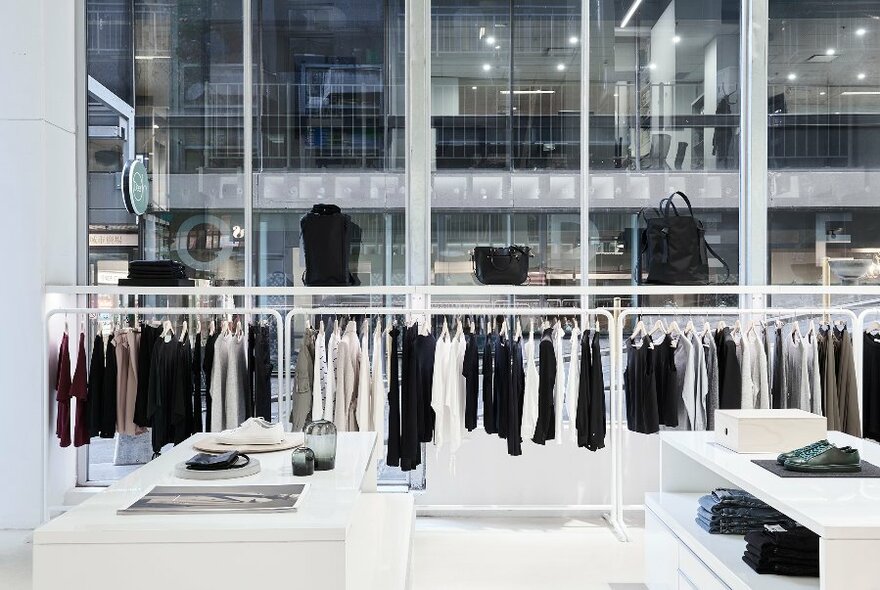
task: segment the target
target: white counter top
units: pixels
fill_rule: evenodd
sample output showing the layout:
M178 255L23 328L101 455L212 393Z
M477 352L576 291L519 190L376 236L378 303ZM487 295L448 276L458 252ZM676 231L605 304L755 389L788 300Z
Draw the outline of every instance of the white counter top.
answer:
M781 478L750 461L757 459L775 459L775 455L738 454L714 443L714 432L665 432L660 435L664 444L741 488L752 493L769 504L812 530L825 539L880 539L880 479L862 478ZM828 439L839 446L847 445L860 449L861 459L880 466L880 445L837 432L831 432Z
M336 467L333 471L317 472L311 477L293 477L290 463L291 450L253 455L261 464L261 473L252 476L222 481L198 481L175 478L174 465L196 454L191 443L205 434L194 436L95 496L36 530L34 536L34 545L62 544L174 543L275 542L344 540L351 525L367 469L374 464L371 459L376 443L376 433L339 433ZM296 512L268 514L134 515L117 516L117 510L127 507L155 485L228 485L302 483L311 484Z

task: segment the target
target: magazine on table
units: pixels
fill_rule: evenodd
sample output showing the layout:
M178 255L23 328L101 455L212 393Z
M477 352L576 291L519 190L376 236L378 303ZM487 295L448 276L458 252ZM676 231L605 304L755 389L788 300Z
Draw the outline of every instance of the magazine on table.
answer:
M166 515L173 514L224 513L271 513L295 511L307 489L309 484L276 484L274 485L196 486L155 486L145 495L126 508L118 511L119 515L144 514Z

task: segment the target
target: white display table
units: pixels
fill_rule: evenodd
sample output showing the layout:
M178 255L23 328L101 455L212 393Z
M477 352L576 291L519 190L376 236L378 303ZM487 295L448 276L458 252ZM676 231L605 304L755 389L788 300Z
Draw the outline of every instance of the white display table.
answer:
M220 482L183 480L173 476L174 466L195 454L191 443L203 435L194 436L72 510L34 531L34 590L83 589L121 585L130 590L148 590L182 588L218 590L285 586L344 590L382 588L408 589L415 504L410 494L377 494L376 489L376 433L339 433L336 469L305 477L293 477L290 462L291 451L256 455L262 464L261 474ZM125 508L155 485L223 485L301 483L311 484L295 513L259 514L174 515L163 516L117 515L117 510Z
M781 478L752 463L753 459L772 459L775 455L737 454L714 443L714 432L670 432L661 434L661 492L646 496L646 563L647 583L651 589L752 589L783 590L809 588L828 590L863 590L880 588L874 555L880 555L880 479L856 478ZM694 522L700 496L717 487L733 487L746 490L820 535L820 579L759 575L741 561L746 544L740 535L709 535ZM863 460L880 466L880 445L833 431L828 438L839 446L848 445L859 448Z

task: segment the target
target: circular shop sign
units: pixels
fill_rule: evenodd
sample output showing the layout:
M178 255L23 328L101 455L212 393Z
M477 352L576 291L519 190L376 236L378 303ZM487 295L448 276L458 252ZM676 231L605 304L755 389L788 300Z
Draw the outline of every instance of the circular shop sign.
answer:
M123 169L122 190L123 201L126 209L131 213L137 215L143 215L147 210L149 202L149 183L146 169L142 161L138 160L130 160Z

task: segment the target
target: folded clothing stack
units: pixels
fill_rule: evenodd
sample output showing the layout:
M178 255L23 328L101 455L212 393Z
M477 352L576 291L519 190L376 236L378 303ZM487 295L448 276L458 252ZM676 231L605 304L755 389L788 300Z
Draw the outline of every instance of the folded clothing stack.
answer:
M781 525L768 525L762 530L748 533L744 536L747 543L746 552L741 559L759 574L775 574L793 576L819 577L819 536L802 526L789 527Z
M128 278L121 280L120 284L143 286L168 286L193 284L191 280L187 278L186 267L182 263L171 260L158 260L154 261L139 260L129 262Z
M709 533L716 534L738 534L743 535L749 532L762 530L766 524L779 524L793 527L798 525L786 516L768 505L751 494L742 490L719 488L699 499L699 506L696 523Z

